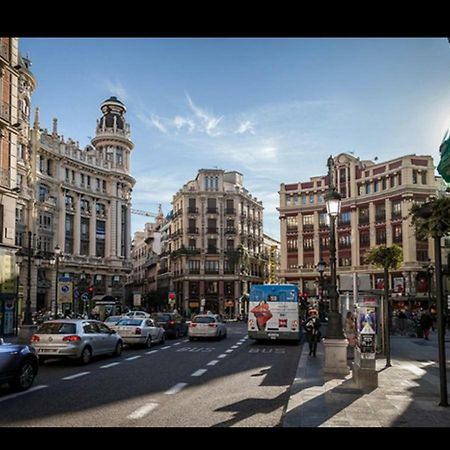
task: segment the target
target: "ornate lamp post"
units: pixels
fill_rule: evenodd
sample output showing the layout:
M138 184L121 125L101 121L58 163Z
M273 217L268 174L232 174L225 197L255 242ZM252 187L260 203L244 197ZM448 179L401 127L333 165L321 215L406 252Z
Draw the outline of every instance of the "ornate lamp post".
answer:
M325 265L326 265L322 258L321 258L318 263L316 267L316 268L319 273L320 277L319 282L319 317L322 321L324 317L323 293L324 287L324 279L323 274L325 269Z
M349 370L347 366L347 348L348 342L344 336L341 316L339 309L337 286L336 251L336 218L340 211L341 196L336 190L333 180L333 173L334 161L331 155L327 164L328 166L329 190L325 196L325 200L328 214L330 218L330 267L331 283L329 291L330 305L330 310L328 316L328 325L326 335L326 339L324 339L325 362L323 371L326 373L339 374L343 375L348 374Z
M430 309L432 301L432 295L431 297L432 289L432 280L434 272L434 267L431 263L430 259L429 262L424 268L427 274L428 294L428 310Z

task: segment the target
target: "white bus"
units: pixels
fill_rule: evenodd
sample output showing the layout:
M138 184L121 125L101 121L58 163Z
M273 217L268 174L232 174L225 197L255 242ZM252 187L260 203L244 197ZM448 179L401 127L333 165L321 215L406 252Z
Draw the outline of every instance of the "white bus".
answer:
M300 340L301 335L300 331L300 327L298 299L298 287L291 284L268 284L264 285L251 285L248 321L248 335L250 339Z

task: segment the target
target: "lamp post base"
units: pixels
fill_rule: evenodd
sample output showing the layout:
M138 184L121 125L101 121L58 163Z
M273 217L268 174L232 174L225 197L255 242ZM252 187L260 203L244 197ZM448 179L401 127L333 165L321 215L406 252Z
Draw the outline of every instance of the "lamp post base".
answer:
M328 374L345 375L349 374L350 370L347 364L347 349L348 343L347 339L332 339L326 338L322 341L324 346L325 361L324 363L323 372Z

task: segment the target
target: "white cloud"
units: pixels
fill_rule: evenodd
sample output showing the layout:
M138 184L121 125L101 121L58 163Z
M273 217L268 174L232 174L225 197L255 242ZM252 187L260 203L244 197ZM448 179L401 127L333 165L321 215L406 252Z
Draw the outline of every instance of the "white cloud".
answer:
M114 82L111 80L106 80L105 83L107 89L110 93L110 94L115 96L119 98L121 101L125 101L129 100L129 96L126 90L123 85L119 82Z
M247 132L248 132L254 135L255 133L253 125L251 121L247 120L240 123L239 126L235 132L237 134L243 134Z
M173 124L177 130L181 130L182 128L186 127L190 133L194 131L196 127L194 122L192 119L184 117L178 116L176 116L173 120Z
M207 111L194 104L194 103L188 93L186 91L186 95L188 102L189 106L194 113L195 117L199 119L200 124L199 129L205 131L208 135L213 136L218 136L222 134L222 131L218 130L217 128L219 124L222 120L223 116L217 117L213 115L208 114Z
M162 132L166 134L168 133L167 129L166 128L161 121L159 117L153 114L151 114L150 118L152 125L158 129Z

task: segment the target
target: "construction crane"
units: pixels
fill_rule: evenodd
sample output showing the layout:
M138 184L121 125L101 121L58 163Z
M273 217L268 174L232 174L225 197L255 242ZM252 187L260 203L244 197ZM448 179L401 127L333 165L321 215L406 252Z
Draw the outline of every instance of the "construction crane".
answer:
M143 210L131 208L131 213L134 214L140 215L157 218L162 214L162 207L160 203L159 206L159 210L157 214L155 213Z

